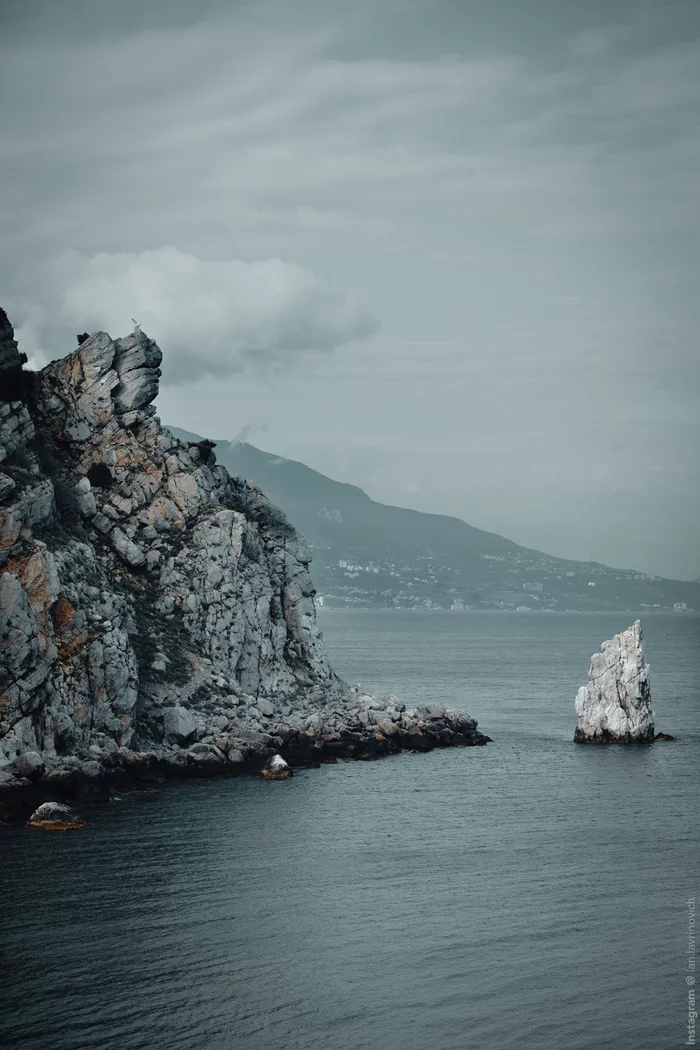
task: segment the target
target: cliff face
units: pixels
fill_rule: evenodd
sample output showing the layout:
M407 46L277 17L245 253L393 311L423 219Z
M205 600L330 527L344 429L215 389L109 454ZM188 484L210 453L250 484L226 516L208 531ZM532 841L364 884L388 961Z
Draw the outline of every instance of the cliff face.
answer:
M161 350L139 330L120 340L95 332L72 354L37 373L26 373L5 314L0 337L0 788L35 783L48 792L69 792L124 774L233 771L279 750L292 759L327 753L353 756L412 747L485 742L472 718L431 705L408 713L396 698L374 699L344 685L330 669L316 622L309 550L301 537L252 482L231 476L216 463L211 443L181 444L159 425L153 404L160 374Z
M586 743L622 743L649 742L654 739L654 718L644 641L640 622L638 619L631 627L602 644L600 653L595 653L591 658L588 684L579 689L575 703L577 722L574 741Z

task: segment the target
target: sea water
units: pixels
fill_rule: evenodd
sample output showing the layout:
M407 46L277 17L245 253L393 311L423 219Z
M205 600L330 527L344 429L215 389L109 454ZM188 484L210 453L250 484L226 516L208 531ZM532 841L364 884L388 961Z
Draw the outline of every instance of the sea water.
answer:
M0 916L0 1045L6 1050L319 1050L510 1050L662 1050L683 1046L687 1037L687 899L700 896L697 861L700 676L700 616L652 615L644 620L657 725L678 740L639 747L573 745L575 691L586 679L590 654L633 617L615 614L323 612L322 625L336 670L369 691L397 693L409 705L435 701L468 710L494 742L483 748L454 749L304 770L282 783L245 778L172 784L85 809L89 824L82 831L49 834L15 825L0 830L2 909Z

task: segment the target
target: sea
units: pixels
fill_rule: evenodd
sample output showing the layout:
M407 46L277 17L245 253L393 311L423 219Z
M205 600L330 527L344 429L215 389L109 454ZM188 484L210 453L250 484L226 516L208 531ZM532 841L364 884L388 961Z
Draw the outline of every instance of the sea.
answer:
M321 626L337 671L369 692L398 694L409 706L434 701L470 711L493 741L486 747L444 750L302 770L283 783L244 778L173 783L83 808L89 825L81 831L50 834L16 825L0 829L0 1045L6 1050L462 1050L670 1050L687 1044L689 994L694 992L688 902L700 898L698 771L700 764L700 616L688 614L643 616L657 726L677 739L646 746L575 746L574 693L586 680L591 652L632 620L625 614L462 613L322 610Z

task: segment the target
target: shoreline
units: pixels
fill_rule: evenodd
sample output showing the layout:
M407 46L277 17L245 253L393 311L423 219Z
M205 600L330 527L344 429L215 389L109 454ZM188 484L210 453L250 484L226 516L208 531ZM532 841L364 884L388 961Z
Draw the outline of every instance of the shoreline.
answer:
M60 776L43 775L34 781L17 777L0 787L0 829L7 820L8 825L28 818L35 809L44 802L83 803L88 804L107 801L111 795L121 792L144 790L171 782L209 779L213 780L234 779L241 776L258 777L271 754L279 754L293 770L315 768L340 761L377 761L386 757L451 748L481 747L493 742L492 738L475 730L469 733L452 733L452 739L446 741L439 733L402 734L400 738L375 736L362 740L340 740L295 747L288 746L254 755L242 762L234 762L209 753L175 752L131 752L120 761L93 776L74 766L52 771Z

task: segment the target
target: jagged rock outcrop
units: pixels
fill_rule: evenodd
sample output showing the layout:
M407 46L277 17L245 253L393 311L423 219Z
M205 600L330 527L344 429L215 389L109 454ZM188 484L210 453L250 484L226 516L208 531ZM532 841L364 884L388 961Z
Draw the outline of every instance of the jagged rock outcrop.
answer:
M108 779L187 773L206 775L260 765L269 754L280 752L290 761L326 753L358 757L373 752L486 742L469 716L434 705L409 711L394 697L377 700L341 682L329 666L316 621L309 547L251 480L232 478L216 462L211 442L187 444L175 440L154 415L161 359L161 349L140 330L115 341L101 331L81 340L78 350L37 374L23 372L11 331L2 330L13 383L0 386L0 787L32 784L47 792L69 794Z
M589 674L589 683L579 689L575 703L577 722L574 741L586 743L644 743L654 740L654 717L652 709L648 667L646 663L645 648L641 625L638 619L631 627L602 644L600 653L592 654Z
M19 350L14 335L14 330L5 311L0 308L0 379L4 378L6 382L8 375L20 369L27 359Z

